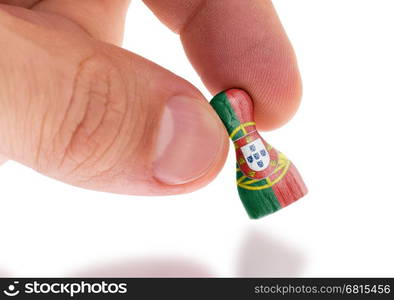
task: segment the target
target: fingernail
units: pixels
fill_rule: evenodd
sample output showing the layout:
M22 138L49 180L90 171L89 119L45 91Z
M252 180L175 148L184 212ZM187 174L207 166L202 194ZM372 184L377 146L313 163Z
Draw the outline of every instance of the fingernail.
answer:
M223 146L223 135L221 125L209 109L209 106L205 105L196 99L182 96L175 96L168 101L164 110L160 124L153 168L155 178L163 183L171 185L178 185L193 181L203 176L208 172L220 153Z

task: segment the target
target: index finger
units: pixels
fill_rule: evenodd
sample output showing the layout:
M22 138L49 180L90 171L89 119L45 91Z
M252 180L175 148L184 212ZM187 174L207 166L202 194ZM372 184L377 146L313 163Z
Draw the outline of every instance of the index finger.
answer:
M189 59L201 77L207 88L214 94L226 89L235 87L247 90L254 100L255 110L255 119L259 129L267 130L277 128L289 120L296 111L299 105L301 96L301 81L294 52L272 4L270 0L250 0L246 1L232 0L221 1L191 0L164 0L160 1L143 0L163 23L179 34Z

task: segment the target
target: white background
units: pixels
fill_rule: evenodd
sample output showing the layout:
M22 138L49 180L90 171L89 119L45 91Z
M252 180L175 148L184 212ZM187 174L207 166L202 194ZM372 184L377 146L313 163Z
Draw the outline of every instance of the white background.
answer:
M136 197L95 192L72 187L45 177L14 162L8 162L0 168L0 276L67 276L78 275L101 276L394 276L393 242L394 210L393 182L394 74L394 1L350 0L278 0L274 3L297 52L304 85L303 104L294 119L282 128L264 135L268 141L289 156L299 168L310 190L309 195L287 208L258 221L249 220L238 198L234 178L234 154L232 148L224 168L216 179L206 187L191 194L167 197ZM129 10L124 47L151 59L190 81L210 97L184 55L178 37L165 28L141 2L136 0Z

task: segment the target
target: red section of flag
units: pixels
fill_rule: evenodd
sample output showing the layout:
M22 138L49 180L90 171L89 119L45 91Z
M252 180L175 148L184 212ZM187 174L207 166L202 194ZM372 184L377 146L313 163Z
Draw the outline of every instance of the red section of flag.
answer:
M244 91L239 89L230 89L225 92L227 98L234 111L237 116L238 119L241 124L248 122L252 122L254 119L253 107L253 103L251 99L248 94Z
M294 202L305 195L307 193L307 189L298 171L295 166L291 163L288 169L284 178L271 187L272 188L278 201L282 207L284 207Z

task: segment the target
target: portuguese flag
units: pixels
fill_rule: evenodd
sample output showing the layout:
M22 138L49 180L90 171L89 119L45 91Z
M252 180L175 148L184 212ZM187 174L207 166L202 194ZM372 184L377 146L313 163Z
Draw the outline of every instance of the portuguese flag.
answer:
M220 93L213 98L210 103L221 119L227 131L235 146L237 162L236 167L236 181L239 195L248 214L251 218L256 219L276 211L290 204L305 195L307 191L306 187L294 165L288 160L284 154L278 151L260 137L256 128L253 115L253 102L249 96L245 91L238 89L231 89Z

